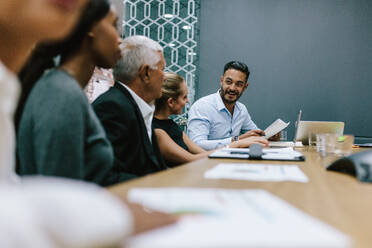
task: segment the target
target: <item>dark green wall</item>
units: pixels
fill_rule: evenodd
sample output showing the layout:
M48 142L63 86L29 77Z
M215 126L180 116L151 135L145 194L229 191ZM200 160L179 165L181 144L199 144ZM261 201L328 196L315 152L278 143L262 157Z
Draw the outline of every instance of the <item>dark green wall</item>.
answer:
M216 92L219 86L219 80L224 64L231 60L240 60L246 62L251 69L250 85L241 100L247 107L259 128L264 128L277 118L293 122L299 109L303 109L303 120L318 120L345 121L345 133L352 133L358 136L372 136L372 0L201 0L200 39L200 73L197 88L197 98ZM292 137L293 125L291 125L287 136Z

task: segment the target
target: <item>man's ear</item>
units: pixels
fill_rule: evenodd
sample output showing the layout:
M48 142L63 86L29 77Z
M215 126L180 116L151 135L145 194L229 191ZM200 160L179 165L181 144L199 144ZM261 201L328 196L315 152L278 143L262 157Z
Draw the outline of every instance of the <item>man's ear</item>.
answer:
M244 87L243 90L244 92L246 90L249 84L250 83L246 82Z
M139 70L139 75L142 81L147 83L148 82L150 81L149 70L150 70L150 66L147 64L145 64L141 66Z
M224 80L223 76L220 77L220 81L221 87L223 84L223 78Z

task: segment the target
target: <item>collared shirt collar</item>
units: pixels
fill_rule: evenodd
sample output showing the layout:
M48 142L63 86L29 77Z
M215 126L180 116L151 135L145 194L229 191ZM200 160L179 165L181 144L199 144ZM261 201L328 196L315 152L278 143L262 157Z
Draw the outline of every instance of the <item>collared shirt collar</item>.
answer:
M217 106L216 104L218 110L220 111L224 109L228 110L225 105L220 94L220 90L218 90L216 94L216 102ZM237 104L238 102L237 100L234 107L235 110L235 108L239 111L241 110L239 104Z
M138 106L139 106L141 113L144 118L150 115L154 115L153 114L155 110L155 107L153 103L149 104L146 102L140 97L131 89L126 85L120 82L118 82L126 88L134 99Z
M20 87L19 82L15 75L6 68L4 64L0 61L0 87L1 89L0 94L1 100L0 98L1 103L0 107L5 113L13 115L13 111L14 112L18 102L18 99L20 91Z
M137 104L141 112L147 131L150 142L152 142L152 121L155 109L155 107L154 103L149 104L146 102L140 97L132 90L126 85L120 82L119 83L127 89Z
M17 105L20 91L20 85L18 80L15 74L8 70L4 64L0 61L0 120L1 124L0 135L0 183L6 183L18 181L19 178L16 176L14 168L15 168L15 136L13 119L15 110Z

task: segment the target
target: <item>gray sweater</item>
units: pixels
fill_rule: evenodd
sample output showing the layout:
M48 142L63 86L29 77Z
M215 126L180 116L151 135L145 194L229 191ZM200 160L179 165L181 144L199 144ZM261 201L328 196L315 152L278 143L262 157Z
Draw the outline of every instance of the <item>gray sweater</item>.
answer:
M112 148L99 121L91 107L84 92L75 79L60 69L52 69L43 76L36 84L30 94L24 109L18 132L17 143L17 150L19 158L18 174L23 175L32 175L36 174L65 177L94 182L101 185L107 185L113 183L108 178L113 165L114 158Z

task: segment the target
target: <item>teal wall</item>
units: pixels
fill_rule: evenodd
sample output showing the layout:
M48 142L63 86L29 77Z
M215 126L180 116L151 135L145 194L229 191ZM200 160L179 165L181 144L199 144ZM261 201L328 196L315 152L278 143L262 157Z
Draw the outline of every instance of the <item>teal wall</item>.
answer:
M197 98L216 92L219 87L219 79L225 63L231 60L240 60L247 63L251 70L250 85L241 100L246 106L259 127L265 128L274 120L279 117L286 121L294 121L299 109L303 110L303 120L318 120L345 121L345 133L372 137L372 1L368 0L205 0L201 1L199 79L197 83ZM288 131L288 138L293 137L293 124Z

